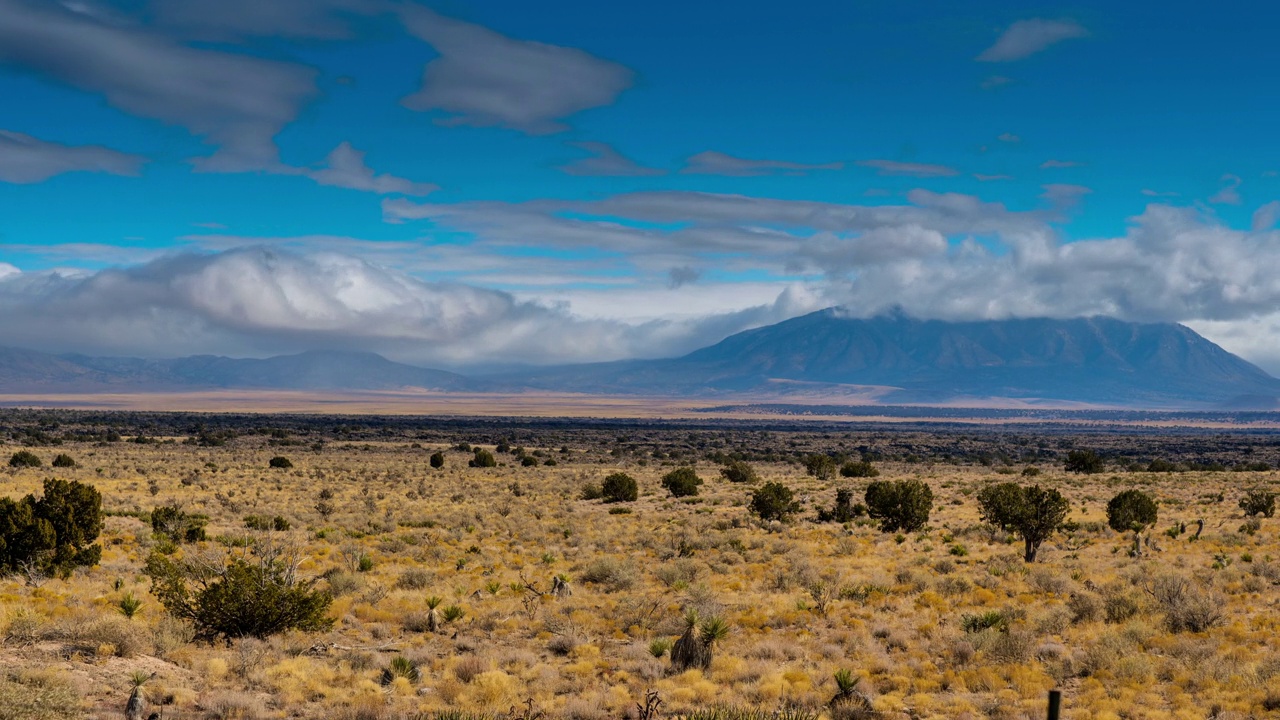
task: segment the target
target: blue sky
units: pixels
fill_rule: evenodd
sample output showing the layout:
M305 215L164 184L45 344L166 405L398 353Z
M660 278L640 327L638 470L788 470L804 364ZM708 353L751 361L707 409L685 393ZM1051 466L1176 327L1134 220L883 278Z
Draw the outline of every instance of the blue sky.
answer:
M1280 52L1270 36L1280 11L1253 4L933 2L791 3L405 2L398 0L75 0L0 0L0 295L9 343L44 349L158 356L201 352L258 355L318 347L367 347L406 360L448 366L606 359L685 352L736 331L838 303L862 315L898 306L916 315L949 318L1108 314L1132 320L1184 322L1270 369L1280 371L1280 282L1271 277L1280 262L1280 155L1276 133Z

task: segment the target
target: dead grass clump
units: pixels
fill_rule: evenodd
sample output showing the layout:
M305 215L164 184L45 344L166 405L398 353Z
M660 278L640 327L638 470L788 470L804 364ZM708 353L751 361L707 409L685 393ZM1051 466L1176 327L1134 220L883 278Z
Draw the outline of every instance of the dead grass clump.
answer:
M1144 583L1144 588L1156 601L1165 614L1165 624L1170 632L1203 632L1222 623L1225 599L1188 578L1176 575L1160 575Z
M208 720L259 720L268 714L264 704L258 696L245 692L230 690L219 690L210 693L200 702L200 706L207 714Z
M1070 589L1071 583L1070 579L1047 568L1037 568L1028 574L1027 580L1029 584L1039 592L1049 594L1064 594Z
M1067 602L1067 606L1072 615L1072 622L1076 624L1088 623L1097 619L1103 614L1104 608L1103 599L1093 592L1082 592L1072 593Z
M1102 594L1103 612L1106 622L1114 624L1123 623L1136 615L1140 610L1140 605L1135 595L1131 589L1118 583L1112 583L1105 587Z
M613 558L604 557L594 560L583 569L579 575L580 579L584 582L602 585L607 591L615 592L632 588L637 580L634 567L629 563Z
M462 683L469 684L477 677L490 669L490 664L487 659L474 655L470 655L460 659L453 665L452 669L454 677Z
M400 575L397 579L395 585L396 589L409 590L421 590L430 586L434 580L433 572L420 568L411 568Z
M82 717L79 698L73 689L50 673L40 672L0 676L0 720L71 720Z

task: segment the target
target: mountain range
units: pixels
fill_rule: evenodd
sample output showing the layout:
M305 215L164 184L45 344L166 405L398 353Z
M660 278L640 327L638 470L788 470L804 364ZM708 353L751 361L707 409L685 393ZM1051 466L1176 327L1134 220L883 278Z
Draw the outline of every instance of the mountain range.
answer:
M370 352L317 351L258 360L202 356L165 360L52 355L17 349L0 349L0 392L29 394L191 390L231 388L333 391L421 389L450 392L516 392L525 390L688 397L739 397L757 395L857 396L885 404L985 402L1006 399L1144 407L1208 407L1277 409L1280 381L1181 325L1131 323L1108 318L1042 319L960 322L921 320L895 313L867 319L851 318L834 308L733 335L720 342L678 358L610 362L531 369L474 377L397 363Z

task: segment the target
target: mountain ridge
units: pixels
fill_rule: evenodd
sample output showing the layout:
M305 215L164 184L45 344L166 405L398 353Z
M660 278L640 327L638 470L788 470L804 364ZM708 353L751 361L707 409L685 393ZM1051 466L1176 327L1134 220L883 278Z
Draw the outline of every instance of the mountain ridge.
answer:
M602 395L640 395L708 398L749 395L857 396L883 404L929 404L993 398L1151 407L1280 408L1280 381L1182 325L1171 323L1132 323L1101 316L1060 320L1043 318L955 322L916 319L897 312L870 318L850 318L835 307L742 332L679 357L557 366L470 377L447 371L402 364L367 351L319 350L254 360L205 355L163 360L47 353L0 347L0 391L14 393L166 392L217 389L348 391L389 391L413 389L447 392L569 392Z

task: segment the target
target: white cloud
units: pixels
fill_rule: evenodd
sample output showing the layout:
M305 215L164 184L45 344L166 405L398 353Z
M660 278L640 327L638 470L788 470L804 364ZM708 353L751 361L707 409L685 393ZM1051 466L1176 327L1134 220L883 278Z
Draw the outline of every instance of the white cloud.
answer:
M589 157L579 159L558 168L567 174L578 176L604 176L633 177L662 175L667 172L661 169L642 166L619 152L609 144L598 142L578 142L569 144L590 153Z
M932 177L945 177L958 175L959 171L953 168L941 165L910 162L904 162L882 159L874 159L857 162L858 165L877 169L880 175L893 176L904 176L925 178Z
M1273 229L1280 220L1280 201L1272 201L1263 205L1256 210L1252 217L1251 227L1254 232L1263 232Z
M41 182L57 175L73 172L94 172L137 177L146 159L140 156L124 153L101 146L74 146L48 142L22 133L0 130L0 182L23 184Z
M1238 205L1242 204L1242 200L1239 190L1243 182L1240 177L1232 174L1224 174L1221 179L1222 186L1219 191L1209 198L1208 202L1212 204L1217 204Z
M581 50L531 41L513 39L483 27L443 16L420 5L402 5L401 17L409 32L431 44L441 56L427 63L421 90L403 99L403 104L413 110L446 112L444 123L477 126L501 126L536 135L567 130L564 119L581 111L610 104L633 83L633 72L620 65L591 55Z
M169 31L200 39L217 41L238 40L247 37L286 37L332 39L340 39L352 36L352 19L390 10L390 3L376 0L151 0L149 14L155 23Z
M1064 40L1088 36L1088 31L1074 20L1034 18L1015 22L1006 29L992 46L983 51L976 59L981 62L1008 62L1024 59Z
M689 157L681 172L685 174L705 174L742 177L778 174L801 175L812 171L839 170L845 167L843 163L808 164L774 160L761 160L740 158L714 151L706 151Z
M435 184L415 182L387 174L378 175L364 163L365 154L355 148L348 142L343 142L331 152L325 161L324 166L318 169L300 169L300 173L322 185L339 187L383 194L401 194L415 196L425 196L440 188Z

